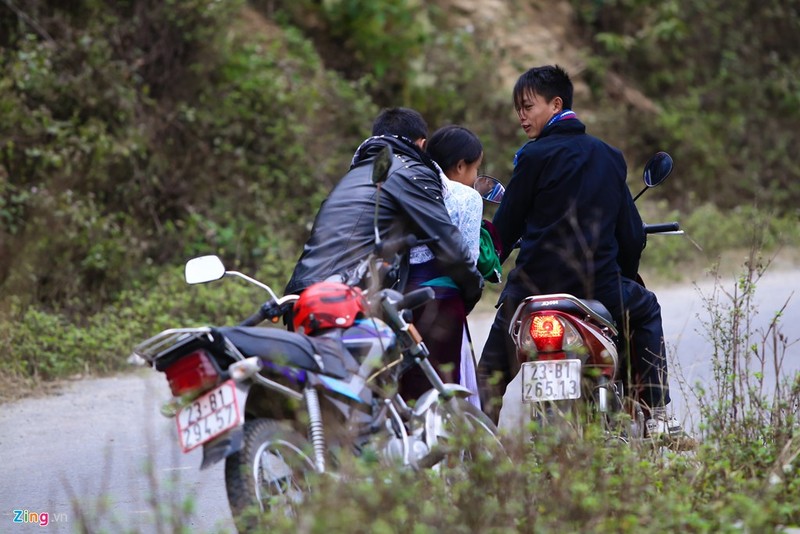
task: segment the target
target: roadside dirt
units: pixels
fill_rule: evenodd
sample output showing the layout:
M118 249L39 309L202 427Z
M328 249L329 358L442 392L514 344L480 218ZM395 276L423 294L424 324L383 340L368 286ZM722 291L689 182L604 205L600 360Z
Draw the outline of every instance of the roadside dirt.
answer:
M566 1L546 2L517 2L506 0L440 0L440 4L447 13L454 27L474 27L478 35L487 35L498 48L504 51L506 60L497 66L497 72L504 87L512 87L520 73L526 69L541 64L559 64L575 75L579 74L585 67L583 43L578 39L574 21L575 12ZM575 90L584 90L583 86Z
M581 113L588 121L592 120L593 113L589 87L583 79L582 74L586 67L590 46L583 39L576 23L576 13L568 1L542 2L518 2L514 0L437 0L448 15L453 27L471 28L478 38L488 39L500 53L501 59L492 75L499 78L499 86L510 92L518 76L527 69L540 65L557 64L565 68L573 80L575 100L581 102ZM657 105L627 80L612 72L607 72L604 82L604 90L618 102L643 112L654 113L658 111Z

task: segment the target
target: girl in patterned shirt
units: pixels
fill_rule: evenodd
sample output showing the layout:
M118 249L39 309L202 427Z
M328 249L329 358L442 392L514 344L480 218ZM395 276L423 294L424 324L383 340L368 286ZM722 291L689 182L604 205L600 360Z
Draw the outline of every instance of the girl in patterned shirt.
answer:
M475 375L475 364L468 333L465 307L457 286L447 275L429 249L423 246L411 250L410 267L407 291L423 287L433 287L436 299L414 311L414 324L420 332L430 352L430 360L445 382L460 383L475 393L470 399L474 404L479 405ZM483 157L483 147L476 135L464 127L451 125L438 129L426 143L426 151L440 167L444 193L444 202L453 223L458 227L474 261L478 260L481 223L483 214L483 204L480 194L473 188ZM401 392L406 399L416 399L431 386L418 367L406 372L401 379Z

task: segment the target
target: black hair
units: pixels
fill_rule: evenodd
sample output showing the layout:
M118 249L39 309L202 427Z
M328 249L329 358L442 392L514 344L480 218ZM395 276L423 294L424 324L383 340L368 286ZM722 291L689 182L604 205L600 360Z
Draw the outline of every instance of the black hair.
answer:
M572 109L573 91L573 85L566 71L558 65L549 65L530 69L521 75L514 86L513 97L515 109L519 111L522 107L523 100L527 94L532 93L539 95L549 102L557 96L562 98L563 109Z
M427 138L428 132L428 125L419 112L409 108L397 107L383 109L373 122L372 136L387 135L396 135L404 137L413 142L418 140Z
M454 167L459 161L464 160L468 165L479 159L483 153L483 147L477 136L470 130L461 126L449 125L439 129L431 135L426 144L425 150L444 172Z

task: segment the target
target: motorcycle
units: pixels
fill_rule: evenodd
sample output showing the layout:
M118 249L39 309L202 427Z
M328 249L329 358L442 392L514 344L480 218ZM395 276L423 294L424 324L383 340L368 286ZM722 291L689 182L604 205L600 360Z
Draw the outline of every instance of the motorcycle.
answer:
M242 273L227 270L217 256L196 257L186 262L185 277L188 284L206 283L226 277L238 277L266 291L271 298L238 326L168 329L138 344L133 352L167 378L173 396L161 411L175 419L179 441L184 453L203 447L201 470L225 459L225 481L229 504L241 530L252 528L248 510L294 512L311 486L313 476L336 471L344 454L380 459L384 465L399 465L413 469L455 466L477 451L454 445L453 433L463 426L489 448L499 446L494 423L465 399L472 393L459 385L443 383L428 359L427 347L410 321L410 311L434 297L430 287L403 294L380 284L399 264L402 250L421 242L410 236L381 242L377 230L374 250L345 281L326 281L310 286L302 294L279 297L269 286ZM413 364L421 367L432 386L412 407L397 393L397 377ZM388 145L373 165L373 181L378 189L386 177L393 157ZM275 322L286 317L296 331L256 325L268 320Z
M543 425L568 425L567 421L585 421L587 417L600 420L608 440L641 443L648 441L645 430L645 415L641 405L626 394L625 366L617 342L620 333L609 311L599 301L579 298L569 294L560 293L529 296L518 305L509 324L509 332L514 342L520 369L507 390L500 414L499 428L514 431L524 426L528 419ZM638 199L645 191L663 183L672 171L673 163L668 153L658 152L646 164L643 174L644 188L634 199ZM683 234L677 222L657 224L645 224L645 234Z

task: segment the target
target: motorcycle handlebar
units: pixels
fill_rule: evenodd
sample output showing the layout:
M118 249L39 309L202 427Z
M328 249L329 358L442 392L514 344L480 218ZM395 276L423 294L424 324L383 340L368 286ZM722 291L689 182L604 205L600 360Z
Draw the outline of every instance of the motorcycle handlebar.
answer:
M264 312L264 307L262 306L257 312L252 315L241 322L240 321L240 326L255 326L261 323L267 318Z
M417 289L404 295L402 299L396 304L398 310L406 309L410 310L418 307L426 303L436 297L433 289L429 287Z
M280 304L273 300L269 300L262 305L255 313L240 323L240 326L255 326L268 319L272 320L281 317L291 310L294 304L293 300Z
M680 227L678 222L670 222L668 223L646 224L644 226L644 232L647 234L663 233L670 232L675 232L679 231Z

